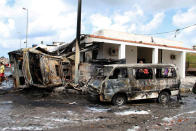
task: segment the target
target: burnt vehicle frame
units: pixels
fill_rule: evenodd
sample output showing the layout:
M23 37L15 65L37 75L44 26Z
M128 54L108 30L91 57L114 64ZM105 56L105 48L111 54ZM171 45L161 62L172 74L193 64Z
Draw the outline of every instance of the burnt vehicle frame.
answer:
M74 71L75 73L75 53L76 51L74 45L76 40L74 40L70 43L63 43L59 45L39 45L35 47L31 48L22 49L14 51L8 53L10 58L10 62L14 69L13 76L15 80L15 88L24 88L28 87L33 86L41 88L48 88L62 86L66 86L68 85L72 87L78 87L78 84L74 83L75 76ZM80 51L79 51L81 55L80 62L78 66L79 70L79 83L82 83L84 86L91 77L93 75L97 65L114 64L125 63L125 59L118 59L120 60L112 59L96 59L98 49L99 49L102 42L92 42L88 43L84 42L80 44ZM90 61L85 55L89 52L94 52ZM83 41L89 35L81 35L81 41ZM52 65L55 63L56 67L51 68L47 66Z
M26 48L28 49L23 49L14 51L9 53L10 61L12 65L13 69L13 75L15 83L15 87L18 88L36 87L43 88L47 88L59 86L63 85L65 83L66 79L71 79L70 68L71 68L69 60L67 58L60 56L54 56L46 54L34 48Z
M103 102L111 102L116 105L121 105L126 103L127 101L145 99L149 99L156 98L161 103L167 103L169 100L170 96L175 96L180 97L180 93L179 88L181 83L175 65L169 64L115 64L117 65L113 65L103 66L106 68L111 68L110 72L107 75L99 76L100 70L98 72L95 77L94 77L89 81L88 86L88 95L90 100L99 100ZM146 76L138 76L136 72L142 70L148 69L148 73L146 73ZM118 76L114 76L118 74L114 72L118 69L122 70L120 75ZM167 69L167 76L164 74L166 71Z

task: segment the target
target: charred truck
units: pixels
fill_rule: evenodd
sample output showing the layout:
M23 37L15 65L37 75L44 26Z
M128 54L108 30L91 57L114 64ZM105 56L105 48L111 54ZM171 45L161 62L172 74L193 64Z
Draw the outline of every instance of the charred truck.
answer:
M43 88L47 88L59 86L63 85L67 79L71 79L71 75L70 72L71 68L70 65L70 61L64 57L60 56L55 56L47 54L46 51L43 53L45 51L40 51L39 48L30 48L26 49L23 49L15 51L9 53L10 61L13 67L13 75L15 82L15 87L18 88L24 88L32 86Z

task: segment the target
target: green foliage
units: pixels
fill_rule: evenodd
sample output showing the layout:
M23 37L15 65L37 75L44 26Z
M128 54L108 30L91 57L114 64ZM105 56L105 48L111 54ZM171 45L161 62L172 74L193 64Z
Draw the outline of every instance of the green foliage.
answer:
M196 54L194 53L187 53L186 58L186 63L189 64L189 68L196 68Z

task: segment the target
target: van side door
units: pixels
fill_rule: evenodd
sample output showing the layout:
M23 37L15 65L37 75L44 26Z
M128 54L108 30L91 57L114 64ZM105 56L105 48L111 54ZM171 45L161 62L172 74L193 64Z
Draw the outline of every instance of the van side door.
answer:
M154 78L153 77L153 68L145 67L136 67L138 68L133 68L132 71L132 81L130 82L131 86L130 96L130 100L143 99L144 99L148 98L148 94L149 92L153 92L154 91L156 87Z

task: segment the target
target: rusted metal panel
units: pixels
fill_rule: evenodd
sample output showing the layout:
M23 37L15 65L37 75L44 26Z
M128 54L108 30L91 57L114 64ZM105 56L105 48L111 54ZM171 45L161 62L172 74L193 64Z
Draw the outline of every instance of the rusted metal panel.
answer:
M53 85L54 84L58 85L62 84L62 81L60 75L60 61L58 60L50 59L50 57L48 63L50 71L49 73L50 75L49 74L49 79Z
M15 59L13 57L13 61L12 65L14 66L13 75L15 78L15 87L18 87L20 85L19 76L18 68L16 68L18 64L17 63Z
M33 84L31 75L29 65L29 55L27 51L24 51L23 54L23 71L22 69L25 80L25 82L28 86L29 85Z
M49 79L50 72L49 65L48 67L49 59L47 57L43 56L40 58L40 66L43 78L43 85L47 85L50 84L50 77Z
M48 88L62 85L63 84L64 76L63 72L62 63L66 63L65 62L69 64L69 62L66 57L58 56L53 56L45 54L37 50L30 48L31 49L26 49L18 51L10 52L9 55L12 62L14 66L14 77L16 82L15 86L18 88L22 88L32 86L43 88ZM16 54L20 55L20 57L15 57ZM19 66L21 62L22 66Z
M81 63L79 67L79 80L82 81L88 81L92 76L94 72L95 67L96 66L89 63Z

